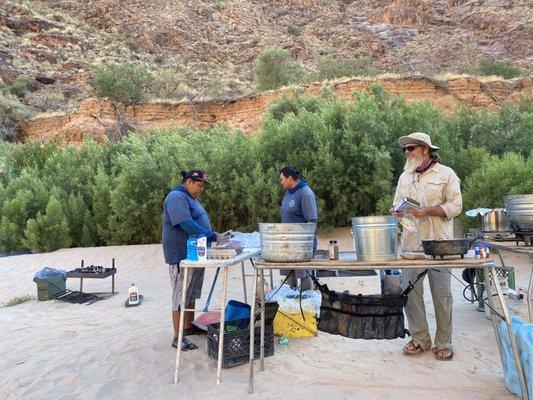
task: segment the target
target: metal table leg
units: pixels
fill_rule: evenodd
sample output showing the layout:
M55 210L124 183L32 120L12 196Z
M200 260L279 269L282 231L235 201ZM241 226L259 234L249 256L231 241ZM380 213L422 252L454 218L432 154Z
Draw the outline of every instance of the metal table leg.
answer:
M512 328L509 311L506 305L502 290L500 285L494 265L491 265L490 270L498 298L500 302L503 313L504 321L506 323L510 342L518 376L522 393L522 397L524 400L528 400L527 388L526 385L522 367L520 360L520 356ZM494 323L496 329L498 330L497 323ZM499 330L497 336L499 341ZM493 296L489 296L490 302L492 297ZM493 317L493 323L494 321L494 315Z
M184 323L185 311L185 307L187 288L188 268L183 268L184 272L182 292L181 307L179 326L178 333L178 339L176 357L175 372L174 379L174 383L178 383L179 379L179 374L181 351L181 345L183 338Z
M221 373L223 357L224 338L225 326L225 315L227 287L228 267L224 267L223 279L222 298L221 313L219 337L218 349L217 372L217 385L220 384L221 378Z
M485 285L485 291L487 295L487 304L484 306L489 307L489 310L496 338L497 345L502 362L503 364L503 349L502 349L500 332L497 323L499 319L498 315L494 311L494 304L492 292L491 282L491 278L492 272L490 268L485 269L483 274Z
M529 277L529 288L527 291L527 306L529 310L529 323L533 324L533 265L531 268L531 274Z
M270 288L271 290L274 289L273 273L273 269L268 270L270 271Z
M114 295L115 291L115 273L113 273L112 276L112 292Z
M261 280L260 278L261 285L260 283L261 308L261 312L260 335L260 370L264 372L264 342L265 320L265 294L264 285L265 287L264 271L262 268L260 271Z
M254 277L253 283L252 300L251 308L250 331L250 337L249 374L249 389L248 393L253 394L254 365L254 345L255 328L254 330L255 322L255 311L257 287L257 270L254 269L253 277Z
M244 302L247 303L247 297L246 282L246 278L244 266L244 262L245 261L241 262L241 268L242 276L243 288L244 298Z
M83 292L83 278L80 278L80 292Z

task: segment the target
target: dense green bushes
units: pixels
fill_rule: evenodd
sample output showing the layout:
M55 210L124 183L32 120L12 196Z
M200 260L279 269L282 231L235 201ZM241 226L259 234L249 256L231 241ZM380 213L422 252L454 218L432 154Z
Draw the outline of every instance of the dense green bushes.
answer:
M285 165L293 165L301 169L319 198L321 230L347 224L352 216L387 212L397 179L402 170L404 160L397 138L415 131L427 131L441 148L443 162L455 169L462 181L465 209L481 206L501 206L504 193L533 193L531 153L533 124L533 110L531 100L503 107L499 113L493 114L464 110L449 118L427 103L406 103L403 99L389 96L378 87L373 87L370 93L358 93L354 102L338 101L327 93L315 98L299 94L284 98L270 106L259 134L251 137L218 126L204 132L182 129L153 132L149 135L129 135L123 141L100 144L87 140L81 147L69 146L62 148L53 142L43 145L31 142L17 145L0 143L0 252L22 250L47 251L62 247L146 243L160 242L161 203L170 188L179 183L179 171L194 168L206 169L214 185L204 193L202 201L208 210L215 229L257 229L257 222L279 220L279 205L282 194L278 180L278 170Z

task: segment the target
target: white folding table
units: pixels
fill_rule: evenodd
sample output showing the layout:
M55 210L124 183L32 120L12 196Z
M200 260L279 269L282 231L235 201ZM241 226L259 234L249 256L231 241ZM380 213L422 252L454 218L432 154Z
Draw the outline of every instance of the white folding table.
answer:
M231 259L209 259L205 261L198 261L182 260L179 267L183 269L184 278L184 282L187 282L189 269L194 268L200 268L211 269L219 267L223 269L222 295L221 304L220 331L218 345L217 376L217 385L221 380L221 372L223 357L223 348L225 324L225 310L227 290L227 284L229 268L234 267L240 264L242 273L244 296L246 303L246 287L244 267L244 262L256 256L260 253L260 249L256 248L245 248L242 253ZM187 289L182 290L182 307L180 317L176 358L174 379L174 383L178 383L179 379L179 373L181 353L181 343L183 338L184 320L185 312L194 312L194 309L184 309ZM252 297L252 304L256 303Z

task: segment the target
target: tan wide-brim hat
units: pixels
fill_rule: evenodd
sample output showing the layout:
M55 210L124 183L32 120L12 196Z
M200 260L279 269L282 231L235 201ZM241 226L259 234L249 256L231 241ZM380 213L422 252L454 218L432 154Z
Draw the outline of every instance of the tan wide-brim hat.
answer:
M406 136L402 136L399 138L399 142L402 147L412 144L416 144L425 146L435 150L439 150L439 147L432 145L430 136L428 134L420 132L416 132Z

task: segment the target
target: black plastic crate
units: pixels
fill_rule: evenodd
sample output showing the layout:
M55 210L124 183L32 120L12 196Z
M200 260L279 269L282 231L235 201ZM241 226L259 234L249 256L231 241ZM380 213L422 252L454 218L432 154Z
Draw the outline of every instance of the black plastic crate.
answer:
M249 362L250 348L250 342L249 319L240 319L242 320L227 321L225 324L226 329L230 326L237 328L237 330L224 333L223 354L222 368L228 368ZM207 342L208 354L210 358L216 361L218 360L218 349L220 324L216 323L208 326ZM274 343L273 324L266 325L264 334L265 346L264 353L265 357L274 355ZM254 331L254 358L257 359L260 355L260 326L255 326Z
M247 363L249 361L250 341L249 326L250 318L230 321L225 322L225 328L223 350L223 358L222 367L227 368ZM265 307L265 357L274 355L274 344L273 323L278 307L278 302L266 302ZM207 342L208 354L210 358L216 361L218 360L218 349L220 325L219 322L208 326ZM254 332L254 352L255 358L259 358L260 354L260 327L255 325ZM260 319L260 308L257 306L255 322ZM228 331L229 326L233 326L236 330Z

